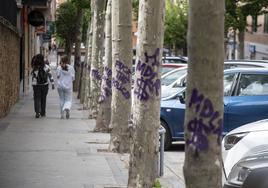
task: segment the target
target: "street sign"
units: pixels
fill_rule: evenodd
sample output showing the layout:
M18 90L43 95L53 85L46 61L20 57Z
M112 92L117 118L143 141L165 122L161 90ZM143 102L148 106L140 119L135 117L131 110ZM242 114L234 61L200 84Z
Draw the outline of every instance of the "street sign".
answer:
M44 33L43 32L42 37L44 43L47 42L51 42L51 34L49 33Z
M46 21L47 30L47 34L48 33L54 34L55 30L55 22L50 21Z
M44 25L44 24L45 19L43 13L39 12L41 11L34 10L32 11L28 14L28 20L31 25L35 27L39 26Z
M256 52L256 46L251 44L249 46L249 52L254 53Z

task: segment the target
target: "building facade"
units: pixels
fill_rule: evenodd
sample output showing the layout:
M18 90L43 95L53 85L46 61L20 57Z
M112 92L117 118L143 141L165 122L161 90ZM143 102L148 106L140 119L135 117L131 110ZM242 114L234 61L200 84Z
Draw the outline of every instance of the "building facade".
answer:
M13 105L18 101L20 95L27 95L31 90L31 80L30 76L31 68L31 60L34 55L38 53L43 53L45 56L45 46L48 46L50 39L48 36L48 32L49 24L55 20L56 0L1 0L0 5L0 99L0 118L8 114ZM33 11L39 12L44 17L44 21L37 27L30 24L30 13Z
M20 44L20 35L19 31L17 27L17 5L15 1L9 0L1 0L0 11L0 118L6 115L14 104L18 101L19 95L19 84L22 79L23 69L22 71Z
M253 19L250 15L247 19L247 22L249 26L247 27L247 31L245 35L245 43L244 49L245 59L253 59L268 60L268 14L264 14L254 18Z

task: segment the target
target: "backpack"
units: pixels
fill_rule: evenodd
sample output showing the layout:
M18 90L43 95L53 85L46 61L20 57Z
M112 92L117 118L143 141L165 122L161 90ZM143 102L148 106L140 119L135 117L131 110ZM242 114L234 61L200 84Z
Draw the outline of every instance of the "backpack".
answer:
M45 69L41 67L40 69L39 67L37 78L37 84L43 84L47 83L48 79L48 73L44 70Z

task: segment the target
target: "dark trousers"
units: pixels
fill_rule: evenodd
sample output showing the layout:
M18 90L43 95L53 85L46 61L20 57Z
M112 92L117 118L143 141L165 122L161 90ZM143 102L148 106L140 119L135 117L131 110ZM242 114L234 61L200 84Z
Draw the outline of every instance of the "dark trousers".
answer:
M46 113L46 99L48 92L48 84L46 85L35 85L33 86L34 96L34 103L35 113L40 113L41 115L45 115Z

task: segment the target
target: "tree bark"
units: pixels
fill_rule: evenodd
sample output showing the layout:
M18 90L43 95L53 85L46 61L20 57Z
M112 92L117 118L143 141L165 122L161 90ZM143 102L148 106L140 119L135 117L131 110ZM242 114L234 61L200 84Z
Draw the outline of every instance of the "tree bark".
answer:
M109 126L111 118L111 102L112 90L111 86L112 72L112 50L111 29L111 8L112 0L108 0L106 11L105 20L105 50L104 69L104 73L102 79L101 89L100 104L99 110L96 123L96 128L95 126L94 131L98 131L107 132L109 131Z
M225 8L224 1L206 0L202 1L196 0L190 0L189 7L188 50L188 55L189 59L188 66L187 86L186 97L185 132L185 152L184 173L186 188L222 188L222 179L220 157L221 159L221 138L223 123L223 72L224 50L224 10Z
M89 109L90 103L90 74L91 66L92 48L92 36L93 30L94 24L93 26L94 9L95 5L93 0L91 0L91 18L89 26L90 28L89 27L88 39L87 44L88 42L87 50L87 54L85 74L85 91L83 105L83 109Z
M160 69L162 54L165 7L165 0L141 0L139 5L138 40L134 90L134 107L132 108L133 114L133 130L131 149L130 164L128 184L128 188L152 188L157 177L158 167L159 138L160 116L160 96L161 78Z
M83 9L79 7L78 7L77 11L76 20L76 29L75 44L74 61L75 76L75 80L73 86L73 91L78 91L79 87L80 80L81 74L81 47L82 33L82 29L83 13Z
M89 26L87 30L87 36L86 43L85 47L86 45L86 50L84 62L82 70L81 83L81 87L78 89L80 89L79 94L80 92L80 103L83 104L84 104L85 98L86 82L87 69L88 61L88 57L89 45L90 29L90 23Z
M94 0L94 11L93 24L92 49L91 67L90 76L90 104L89 109L90 107L89 117L92 118L96 118L98 110L98 102L100 95L101 80L102 70L102 62L103 60L102 55L104 36L104 24L105 10L106 0Z
M72 43L73 43L72 40L67 40L65 43L65 52L68 58L69 63L68 61L69 65L71 62L72 48L73 50Z
M132 56L132 14L132 4L131 0L113 0L112 3L112 63L113 61L112 70L112 87L111 126L112 130L110 143L109 148L112 151L118 152L120 153L129 152L130 145L129 144L129 132L128 125L130 116L131 106L131 78Z

